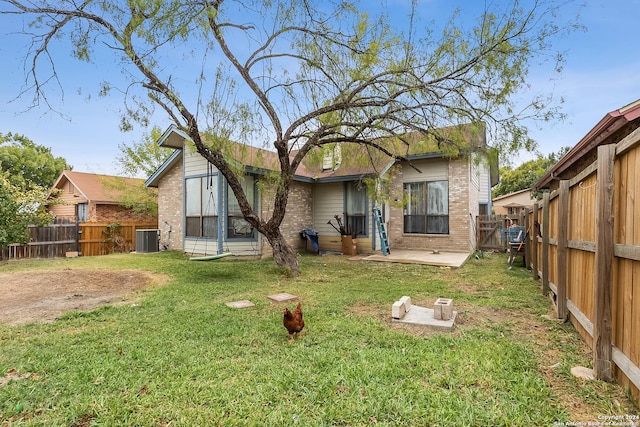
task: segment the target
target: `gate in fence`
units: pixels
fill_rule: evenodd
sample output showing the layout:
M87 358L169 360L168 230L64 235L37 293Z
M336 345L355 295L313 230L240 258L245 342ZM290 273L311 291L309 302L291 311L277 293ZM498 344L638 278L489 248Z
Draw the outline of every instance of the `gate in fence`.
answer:
M522 229L524 222L524 216L490 215L480 215L476 217L476 239L478 249L484 251L503 251L507 249L509 240L515 240L513 234Z

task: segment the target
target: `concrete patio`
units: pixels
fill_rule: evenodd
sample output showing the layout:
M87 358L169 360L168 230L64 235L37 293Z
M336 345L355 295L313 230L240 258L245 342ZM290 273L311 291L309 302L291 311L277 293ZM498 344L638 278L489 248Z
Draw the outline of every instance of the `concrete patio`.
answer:
M452 267L457 268L462 266L471 255L471 253L461 252L449 252L445 251L435 252L431 250L420 251L416 250L412 250L394 249L389 255L385 256L380 253L361 257L353 258L370 261L391 262L400 263L419 264Z

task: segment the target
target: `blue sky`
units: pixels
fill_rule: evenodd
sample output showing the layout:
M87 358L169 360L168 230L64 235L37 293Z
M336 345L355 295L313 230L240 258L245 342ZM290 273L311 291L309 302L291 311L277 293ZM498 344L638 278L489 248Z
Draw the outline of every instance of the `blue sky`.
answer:
M0 133L21 133L37 143L51 148L54 155L63 157L78 171L97 173L115 174L118 170L115 159L119 152L118 145L140 140L147 129L136 128L133 132L121 133L119 127L122 97L117 95L101 98L95 96L98 83L110 76L118 76L122 69L111 57L101 57L93 64L77 63L64 51L60 51L55 60L62 87L50 86L49 98L57 113L43 104L29 110L31 97L15 99L24 83L23 59L29 40L16 34L22 24L20 19L9 15L0 15L0 56L2 60L3 77L0 81ZM640 56L637 52L635 31L640 14L640 0L588 0L580 12L582 23L587 31L577 31L555 42L556 49L566 52L567 60L559 80L550 81L548 74L533 70L529 80L533 88L540 91L553 90L558 97L564 98L563 111L567 116L567 121L541 129L532 129L532 135L538 142L540 151L545 154L556 151L563 146L574 146L605 114L640 98ZM464 16L473 16L475 8L485 3L480 0L454 1L448 0L419 1L422 24L435 19L446 19L456 3L462 10ZM408 9L409 0L381 0L380 4L401 15ZM157 113L152 124L165 129L171 123ZM515 159L515 163L529 159L531 155L524 153Z

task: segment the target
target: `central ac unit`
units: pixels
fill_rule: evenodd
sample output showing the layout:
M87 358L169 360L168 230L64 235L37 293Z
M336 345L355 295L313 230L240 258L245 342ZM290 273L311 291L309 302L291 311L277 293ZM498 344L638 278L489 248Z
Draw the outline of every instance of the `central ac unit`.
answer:
M144 253L159 252L160 229L142 229L140 230L136 230L136 242L135 247L137 253Z

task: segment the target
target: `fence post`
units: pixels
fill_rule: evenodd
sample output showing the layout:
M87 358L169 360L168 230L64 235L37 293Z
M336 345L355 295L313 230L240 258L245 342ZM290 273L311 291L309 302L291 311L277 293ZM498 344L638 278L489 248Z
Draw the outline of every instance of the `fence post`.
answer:
M531 250L530 239L531 235L530 230L531 229L530 224L530 215L529 217L530 212L527 208L524 211L524 219L525 235L522 240L525 242L524 247L525 268L529 269L531 267L530 248Z
M539 280L538 259L538 234L539 230L538 213L538 202L536 201L533 205L533 212L532 217L533 217L531 238L532 236L532 246L531 250L532 260L532 275L534 280Z
M557 289L557 317L560 319L566 319L567 313L566 302L567 298L566 294L568 270L567 265L567 245L568 213L569 205L568 201L569 197L569 180L561 180L559 184L558 226L557 249L557 264L558 268Z
M74 250L80 254L81 252L80 244L81 234L81 230L79 218L76 216L74 221L75 225L75 241Z
M550 226L549 222L550 216L550 192L546 190L543 194L543 207L542 230L542 246L541 250L542 254L541 264L542 272L542 291L543 295L547 296L550 290L549 283L549 238Z
M611 306L613 275L612 265L614 245L613 232L614 172L615 144L598 146L596 193L596 243L595 266L595 316L593 324L593 365L596 378L608 381L612 381L612 314Z

